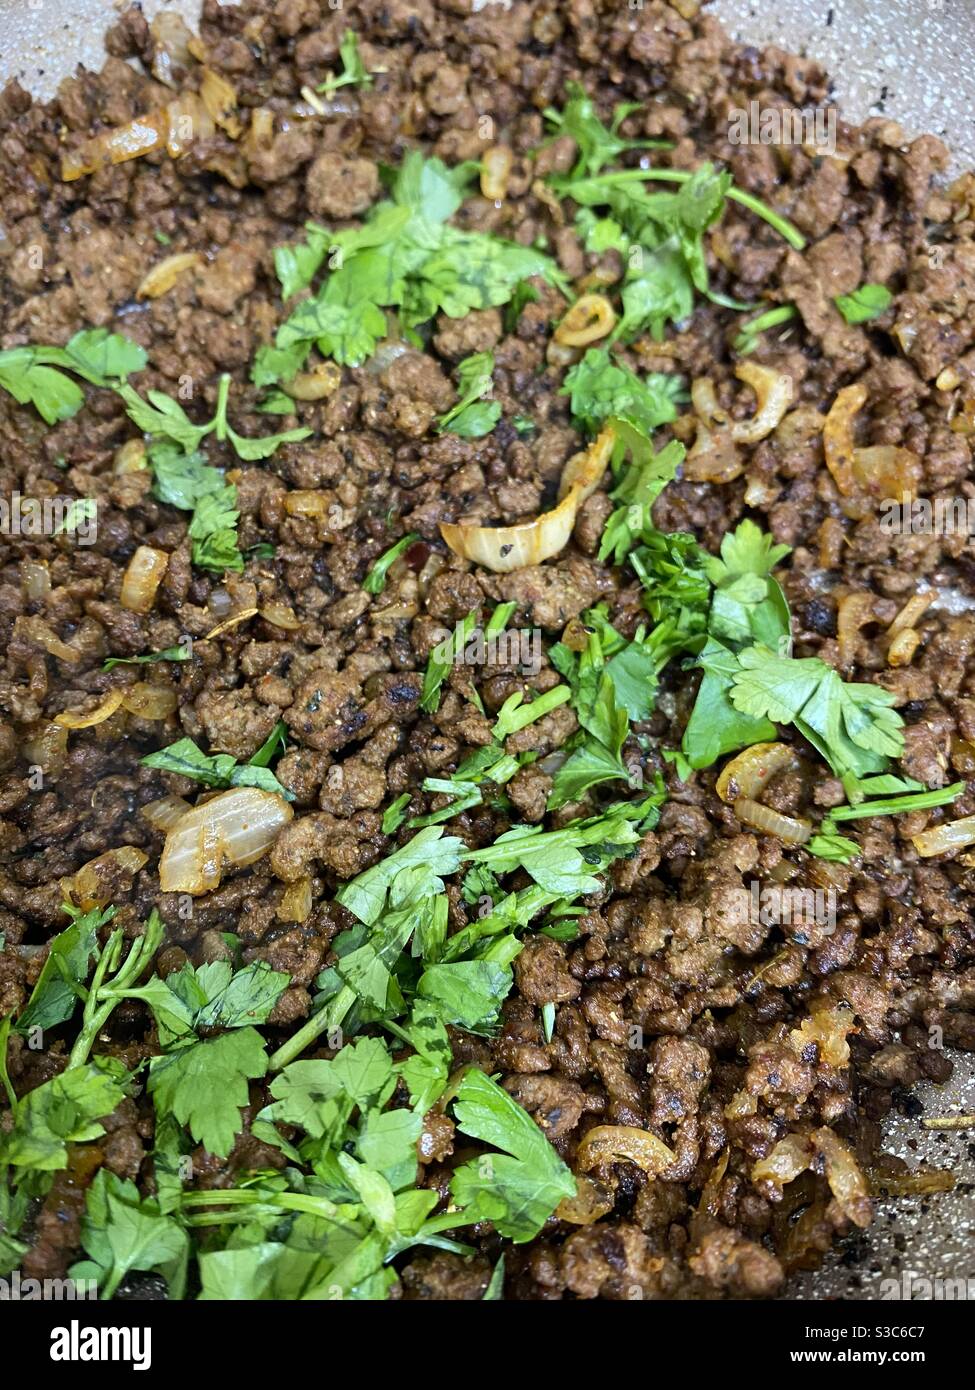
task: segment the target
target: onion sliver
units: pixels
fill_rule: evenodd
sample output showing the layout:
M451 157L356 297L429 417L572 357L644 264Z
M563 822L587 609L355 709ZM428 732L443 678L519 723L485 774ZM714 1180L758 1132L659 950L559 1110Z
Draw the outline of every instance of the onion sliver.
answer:
M98 706L86 712L65 711L55 717L55 722L70 730L78 730L98 725L104 722L122 706L125 696L125 691L117 689L110 692Z
M166 294L186 271L203 263L203 255L198 252L175 253L166 257L151 268L141 282L136 292L136 299L150 298L154 299Z
M146 614L152 609L157 591L168 567L169 557L167 552L143 545L138 547L130 560L123 577L120 592L120 603L123 608L141 614Z
M761 441L779 425L794 398L795 390L792 378L788 374L765 367L754 362L743 361L735 369L735 375L754 391L757 401L757 411L750 421L730 421L729 428L732 441L737 444L753 444Z
M441 534L449 547L457 554L497 573L507 573L526 566L539 564L559 553L569 541L579 508L597 487L609 463L617 436L611 423L605 427L586 452L574 456L566 464L560 487L560 501L557 507L528 523L496 528L465 524L440 523Z
M872 1207L867 1180L848 1145L828 1127L822 1127L812 1132L810 1139L823 1160L827 1181L831 1191L844 1216L860 1228L868 1226L872 1218Z
M106 852L82 866L71 879L65 880L63 884L69 892L75 905L86 911L107 905L118 891L117 879L119 870L128 875L134 875L147 863L148 857L146 853L134 846L123 846Z
M675 1161L675 1153L653 1133L629 1126L604 1125L595 1127L586 1134L577 1150L576 1163L580 1171L587 1172L599 1164L617 1161L631 1161L652 1177L662 1172Z
M183 815L168 833L159 864L160 889L164 892L180 892L197 895L212 891L219 886L224 866L243 867L258 861L271 847L281 831L293 818L292 808L278 794L251 787L241 787L220 793Z
M812 826L807 822L780 813L749 798L741 797L734 802L734 813L740 821L763 834L777 837L787 844L803 844L812 837Z
M554 1212L556 1219L575 1225L585 1226L593 1223L611 1211L615 1204L615 1193L607 1186L594 1180L583 1174L576 1177L577 1191L575 1196L564 1198Z
M172 795L167 795L143 806L139 814L153 828L164 833L171 829L192 807L185 799Z
M975 843L975 814L925 830L911 837L918 854L924 858L949 852Z
M793 749L783 743L758 743L742 751L723 768L715 784L715 790L723 801L728 802L740 797L755 799L775 774L788 768L793 769L799 767L799 761Z
M138 717L151 721L163 720L175 712L178 702L176 691L168 687L153 686L147 683L139 683L123 691L123 704L125 709Z
M861 382L844 388L838 393L826 418L823 429L823 440L825 461L840 493L846 496L852 495L857 491L854 470L854 446L852 432L852 421L867 399L867 389Z

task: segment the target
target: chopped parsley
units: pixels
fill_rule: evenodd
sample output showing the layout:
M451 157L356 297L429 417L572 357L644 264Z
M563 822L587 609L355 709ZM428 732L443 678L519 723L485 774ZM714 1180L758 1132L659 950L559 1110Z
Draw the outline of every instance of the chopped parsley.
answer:
M869 321L883 314L890 306L893 300L893 295L884 285L873 283L866 283L851 294L837 296L834 302L848 324L855 325Z
M448 431L464 438L479 438L490 433L502 415L500 402L485 399L492 391L492 376L494 368L494 355L489 352L480 352L461 361L457 369L459 398L457 404L439 419L438 427L440 432Z

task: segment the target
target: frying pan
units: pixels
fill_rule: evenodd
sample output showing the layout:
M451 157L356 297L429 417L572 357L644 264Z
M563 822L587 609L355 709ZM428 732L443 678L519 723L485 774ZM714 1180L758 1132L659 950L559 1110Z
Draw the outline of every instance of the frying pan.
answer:
M941 136L953 151L952 171L975 168L975 0L827 0L783 0L755 5L754 0L716 0L712 8L736 39L755 46L770 44L820 61L834 79L834 95L845 117L857 122L878 114L900 122L909 137L928 132ZM895 1113L885 1127L885 1148L914 1166L923 1158L936 1168L953 1170L958 1184L953 1192L930 1196L879 1200L875 1221L855 1244L828 1256L821 1270L794 1278L785 1297L796 1299L874 1299L893 1296L891 1280L902 1290L905 1276L928 1280L975 1279L975 1134L925 1130L922 1116L975 1112L975 1056L954 1052L955 1074L946 1086L920 1085L904 1113ZM79 62L96 69L103 61L102 37L118 12L110 0L0 0L0 83L14 76L36 95L47 99ZM143 8L149 19L161 8L177 9L195 26L200 0L144 0Z

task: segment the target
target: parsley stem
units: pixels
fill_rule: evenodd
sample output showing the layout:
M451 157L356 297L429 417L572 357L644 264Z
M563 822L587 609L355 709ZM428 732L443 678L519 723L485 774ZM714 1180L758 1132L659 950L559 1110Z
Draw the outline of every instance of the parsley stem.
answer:
M326 1198L307 1194L284 1192L268 1192L257 1189L229 1189L225 1190L193 1191L184 1193L180 1199L181 1205L214 1206L249 1206L262 1205L306 1213L333 1220L339 1216L339 1208ZM197 1216L188 1218L188 1224L216 1224L205 1212Z
M947 787L915 794L865 801L858 805L835 808L830 812L830 820L838 822L859 819L888 814L899 814L941 806L954 801L965 789L965 782L958 782Z
M70 1053L66 1071L84 1065L99 1033L118 1004L120 994L130 987L139 976L145 965L159 947L163 934L163 925L158 913L154 909L142 935L133 942L123 965L119 968L123 939L122 931L118 928L112 932L97 964L83 1011L83 1026ZM106 977L116 971L110 995L105 989Z
M13 1020L13 1014L6 1016L0 1023L0 1080L3 1084L13 1116L16 1120L19 1103L7 1070L6 1058L7 1044Z
M727 193L727 197L754 213L768 223L795 249L801 251L806 248L806 240L795 226L767 204L736 186L732 186ZM600 176L602 182L626 183L650 180L684 183L694 176L688 171L668 169L636 169Z
M357 999L356 990L346 985L328 1004L310 1018L303 1027L270 1056L268 1063L268 1071L280 1071L299 1055L324 1032L331 1028L338 1028Z
M231 381L231 374L225 373L220 377L214 423L216 438L222 442L227 439L227 411Z

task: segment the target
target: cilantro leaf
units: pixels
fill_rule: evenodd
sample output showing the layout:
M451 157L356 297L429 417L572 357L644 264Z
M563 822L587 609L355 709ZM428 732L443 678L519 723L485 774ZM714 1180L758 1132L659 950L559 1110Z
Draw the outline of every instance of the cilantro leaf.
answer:
M861 286L851 294L837 296L834 301L841 314L848 324L855 325L869 321L883 314L890 306L893 300L893 295L884 285L873 283L868 283Z
M143 349L131 340L102 328L80 331L64 347L30 346L0 352L0 385L21 404L32 404L47 424L54 424L75 415L84 403L84 395L80 387L61 368L75 373L96 386L115 386L146 365L146 355Z
M622 438L634 455L634 463L622 475L617 485L610 493L611 499L619 504L606 522L598 554L599 561L604 562L612 556L612 564L621 565L633 546L652 528L652 506L663 489L673 479L685 453L684 445L672 440L659 454L654 454L648 442L633 431ZM620 452L619 445L614 454L614 460Z
M471 1160L455 1170L451 1184L451 1196L469 1219L492 1221L500 1234L520 1244L535 1237L560 1201L576 1194L576 1180L532 1119L499 1085L474 1067L464 1073L453 1108L459 1131L502 1152Z
M416 897L426 897L444 890L441 877L457 872L464 843L456 837L445 836L437 826L421 830L406 843L372 867L342 885L336 894L336 901L369 926L378 920L387 902L387 897L397 877L406 870L418 869L423 873L422 882L410 884Z
M241 1123L240 1109L248 1102L248 1081L263 1077L268 1068L263 1039L253 1027L245 1027L206 1041L198 1041L164 1056L150 1059L147 1088L160 1115L172 1114L179 1123L187 1126L193 1138L217 1157L226 1157L230 1152Z
M477 624L479 609L472 609L449 636L432 649L428 659L421 695L420 708L429 713L434 713L439 707L441 686L462 653L467 641Z

